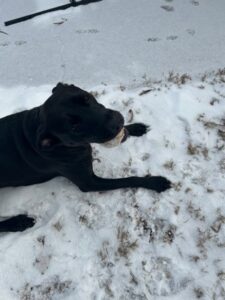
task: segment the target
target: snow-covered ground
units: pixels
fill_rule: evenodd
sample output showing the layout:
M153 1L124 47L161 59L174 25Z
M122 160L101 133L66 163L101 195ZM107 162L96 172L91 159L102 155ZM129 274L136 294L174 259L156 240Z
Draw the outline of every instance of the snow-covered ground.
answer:
M26 212L37 217L37 225L24 233L2 234L0 248L0 300L33 299L37 300L58 299L78 300L95 299L190 299L224 299L225 295L224 283L225 277L225 212L224 197L225 161L224 157L225 137L225 118L224 114L225 90L223 83L225 79L225 69L215 76L193 82L186 76L181 77L173 74L162 82L154 83L146 78L140 86L115 86L101 85L90 89L100 102L123 113L127 122L144 122L150 125L151 130L147 135L140 138L131 138L124 144L112 149L107 149L94 144L95 161L94 165L97 174L106 177L153 174L166 176L175 184L172 190L159 194L146 190L123 190L100 193L83 193L66 179L58 178L46 183L29 187L1 189L0 211L2 216L6 216ZM8 88L0 88L1 116L40 104L48 97L52 86ZM17 99L22 99L23 106L19 103Z
M5 31L8 35L0 33L0 83L9 86L21 84L38 86L48 83L54 84L58 81L71 82L84 86L97 85L104 81L115 84L139 80L145 73L149 76L161 79L162 73L166 74L170 71L195 74L219 68L225 65L225 53L224 49L225 39L225 0L107 0L81 7L73 8L64 11L53 13L22 23L4 28L3 22L35 12L69 2L65 0L0 0L0 30Z
M0 189L0 216L10 216L26 212L38 219L36 225L24 233L0 234L0 300L108 300L113 298L117 300L187 300L192 299L225 300L225 156L225 61L224 48L225 0L163 0L159 1L149 0L107 0L94 4L51 14L9 27L4 27L3 21L68 2L64 0L0 0L0 117L39 105L47 99L53 86L59 81L73 83L93 93L100 102L123 113L127 123L142 122L149 124L152 129L142 138L131 138L125 143L113 149L107 149L94 144L94 167L97 174L104 177L114 177L149 174L167 176L173 183L173 188L160 195L144 189L133 190L129 189L99 193L83 193L65 178L57 178L46 183L27 187Z

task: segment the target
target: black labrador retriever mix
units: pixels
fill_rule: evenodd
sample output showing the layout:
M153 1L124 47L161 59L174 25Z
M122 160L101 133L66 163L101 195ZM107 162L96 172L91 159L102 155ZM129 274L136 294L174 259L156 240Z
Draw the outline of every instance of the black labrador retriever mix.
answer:
M31 185L44 182L58 176L64 176L70 180L79 187L81 191L85 192L96 191L103 191L129 187L134 188L140 187L150 189L159 192L163 192L170 187L170 182L165 178L159 176L147 177L132 177L116 179L107 179L96 176L93 171L92 164L92 152L91 143L105 143L119 136L122 143L129 136L141 136L147 132L147 126L140 123L124 126L124 118L119 112L105 108L101 103L100 105L91 94L73 85L58 83L56 87L52 90L52 94L43 105L32 109L14 114L0 119L0 187L10 187ZM22 231L34 225L34 219L25 215L19 215L0 222L0 231Z

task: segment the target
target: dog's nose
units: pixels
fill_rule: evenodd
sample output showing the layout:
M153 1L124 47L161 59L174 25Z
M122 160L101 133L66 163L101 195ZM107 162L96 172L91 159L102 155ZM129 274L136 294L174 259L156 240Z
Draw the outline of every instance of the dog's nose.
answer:
M115 133L116 134L121 130L122 126L122 125L115 124L117 125L113 124L111 125L110 126L110 131L114 134Z
M118 112L117 111L109 110L108 114L107 115L107 127L111 134L115 134L115 135L123 128L124 124L124 119L122 115Z

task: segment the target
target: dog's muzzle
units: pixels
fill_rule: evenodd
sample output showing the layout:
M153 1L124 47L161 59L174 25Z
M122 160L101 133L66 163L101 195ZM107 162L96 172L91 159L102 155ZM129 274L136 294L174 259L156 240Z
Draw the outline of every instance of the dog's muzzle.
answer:
M107 142L103 143L104 146L110 148L115 147L122 143L126 140L128 135L128 131L123 127L119 133L111 140Z

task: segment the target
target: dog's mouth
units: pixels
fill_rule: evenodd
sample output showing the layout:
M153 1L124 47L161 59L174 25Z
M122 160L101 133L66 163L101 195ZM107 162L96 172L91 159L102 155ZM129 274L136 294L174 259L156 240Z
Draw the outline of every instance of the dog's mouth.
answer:
M128 132L126 128L124 127L123 127L116 136L112 139L102 144L106 147L110 148L115 147L122 143L126 140L128 136Z

